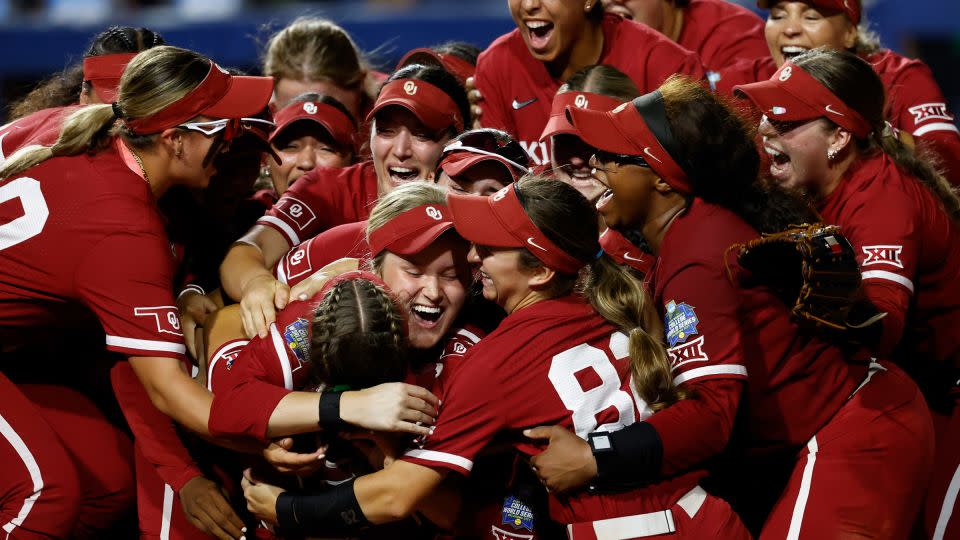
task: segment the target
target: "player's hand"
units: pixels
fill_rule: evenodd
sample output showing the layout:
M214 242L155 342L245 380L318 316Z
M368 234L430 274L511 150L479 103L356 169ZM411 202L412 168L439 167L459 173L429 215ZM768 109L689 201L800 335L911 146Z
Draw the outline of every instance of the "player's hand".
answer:
M184 512L189 522L202 531L223 540L235 540L241 538L246 531L242 521L230 505L222 488L212 481L202 476L197 476L190 480L181 488L179 495Z
M481 127L480 121L483 111L479 104L483 99L482 95L475 85L475 80L473 76L466 79L465 84L470 105L471 114L473 118L473 129L477 129Z
M205 323L207 316L218 309L216 303L206 296L194 290L188 290L177 299L177 305L180 315L181 327L188 352L194 360L198 359L196 343L196 327L202 327Z
M282 438L271 442L262 452L263 458L278 471L285 474L293 474L299 476L309 476L324 466L326 447L319 448L314 452L306 454L291 451L293 444L293 438Z
M406 432L418 435L427 435L437 415L438 398L422 387L403 383L385 383L377 386L358 391L348 391L343 393L340 403L340 415L343 421L359 427L376 431L399 432Z
M263 274L250 279L245 285L242 291L241 308L241 314L245 333L249 339L256 335L262 338L267 336L268 328L276 319L276 311L286 306L289 298L289 288L269 275Z
M574 433L560 426L541 426L522 432L526 437L537 440L548 440L547 450L530 459L531 466L549 492L561 494L581 488L597 475L597 465L589 444Z
M289 295L289 301L300 300L306 300L320 291L323 287L331 278L346 272L358 270L359 266L359 260L354 258L342 258L328 264L291 288Z
M247 503L247 508L251 512L258 518L272 525L277 525L277 520L276 505L279 495L286 490L266 483L260 482L253 478L252 473L250 469L246 469L243 474L243 478L241 484Z

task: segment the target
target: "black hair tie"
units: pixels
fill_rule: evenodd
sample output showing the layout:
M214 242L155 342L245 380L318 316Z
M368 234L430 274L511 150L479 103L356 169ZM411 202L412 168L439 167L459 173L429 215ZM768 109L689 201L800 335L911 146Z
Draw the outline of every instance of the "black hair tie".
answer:
M111 105L113 113L115 119L120 119L124 118L123 112L120 106L117 102L113 102Z

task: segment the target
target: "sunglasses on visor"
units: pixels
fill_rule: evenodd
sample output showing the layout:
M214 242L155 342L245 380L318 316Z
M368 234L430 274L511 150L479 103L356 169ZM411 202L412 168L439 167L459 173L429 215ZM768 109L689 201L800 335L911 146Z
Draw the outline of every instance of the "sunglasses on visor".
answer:
M530 172L529 165L529 155L518 142L506 136L490 131L477 130L460 136L455 140L447 145L443 150L441 158L453 152L467 152L498 157L504 160L525 174Z

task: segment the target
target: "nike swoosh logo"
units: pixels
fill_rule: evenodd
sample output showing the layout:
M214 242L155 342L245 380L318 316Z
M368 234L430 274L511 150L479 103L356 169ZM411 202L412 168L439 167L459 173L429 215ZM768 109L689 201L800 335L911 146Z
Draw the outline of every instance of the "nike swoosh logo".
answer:
M528 243L533 246L541 250L546 251L548 250L535 243L532 236L527 239Z
M832 105L828 105L824 108L829 112L840 116L845 116L844 114L840 112L833 109L832 110Z
M537 97L521 102L520 102L515 99L512 102L512 107L514 110L518 110L527 106L535 102L538 98Z
M0 135L0 163L2 163L6 158L3 151L2 142L3 140L9 132L10 131L7 131L1 134Z
M650 151L650 147L645 147L644 149L644 153L650 157L658 162L662 162L662 160L661 160L657 157Z
M623 257L624 259L637 262L643 262L641 258L635 258L629 255L629 252L624 252Z

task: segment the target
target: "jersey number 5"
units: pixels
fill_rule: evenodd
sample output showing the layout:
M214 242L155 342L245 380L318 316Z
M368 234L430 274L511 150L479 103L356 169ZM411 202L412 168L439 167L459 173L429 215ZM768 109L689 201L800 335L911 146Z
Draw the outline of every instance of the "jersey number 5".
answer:
M24 214L0 226L0 250L6 249L29 239L39 234L42 230L49 216L49 211L38 181L27 177L21 177L5 183L0 184L0 205L19 198Z
M644 419L649 411L646 403L635 391L631 376L629 383L630 394L622 389L623 383L621 376L611 357L620 363L629 357L629 338L621 332L615 332L610 337L608 351L586 344L581 344L558 354L553 357L548 376L564 406L571 411L575 433L586 440L588 434L594 431L615 431L636 422L635 406ZM590 369L600 379L600 384L585 391L576 374ZM617 419L598 426L598 415L612 408L617 411Z

